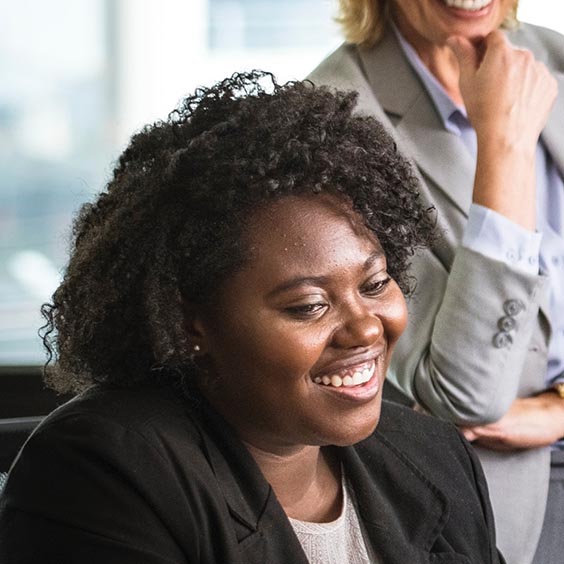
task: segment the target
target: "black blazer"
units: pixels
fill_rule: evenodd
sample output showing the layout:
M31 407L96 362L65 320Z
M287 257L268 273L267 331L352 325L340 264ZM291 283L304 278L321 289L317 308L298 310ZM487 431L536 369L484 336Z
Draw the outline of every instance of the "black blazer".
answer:
M148 387L134 390L92 390L56 410L35 431L19 455L0 501L0 563L5 564L169 564L192 563L243 564L307 564L306 558L282 508L251 456L224 420L202 402L197 407L163 388ZM495 549L493 521L485 481L476 458L454 427L396 405L384 402L380 424L373 435L354 446L339 449L345 470L355 492L361 519L380 562L387 564L448 563L483 564L504 562Z

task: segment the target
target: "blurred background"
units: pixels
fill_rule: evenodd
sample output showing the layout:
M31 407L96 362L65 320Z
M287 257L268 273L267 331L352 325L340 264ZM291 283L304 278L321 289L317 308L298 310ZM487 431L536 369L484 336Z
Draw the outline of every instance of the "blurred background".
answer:
M18 0L0 0L0 213L0 366L35 366L45 361L36 329L42 324L39 309L57 287L68 250L71 221L80 204L91 199L107 182L114 162L132 133L146 123L165 117L181 98L200 85L208 85L237 71L257 68L272 71L280 81L302 78L341 42L338 26L333 22L337 0ZM564 3L547 0L520 0L519 19L564 32Z

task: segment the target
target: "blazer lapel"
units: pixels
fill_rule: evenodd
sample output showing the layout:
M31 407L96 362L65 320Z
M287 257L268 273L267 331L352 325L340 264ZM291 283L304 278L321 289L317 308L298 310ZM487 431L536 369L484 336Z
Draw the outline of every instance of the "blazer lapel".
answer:
M474 162L460 138L445 130L435 107L403 53L393 32L388 31L382 40L375 46L369 49L360 49L360 60L369 83L396 130L396 140L401 151L411 156L426 179L436 184L463 214L467 215L471 203L474 178Z
M546 126L541 136L546 147L556 165L559 170L562 177L564 178L564 150L561 149L564 145L564 74L559 73L554 75L558 83L558 95Z
M541 135L542 140L546 149L552 158L559 171L562 178L564 178L564 152L562 148L564 145L564 74L559 73L555 75L558 83L558 95L552 110L548 121ZM549 295L545 293L540 305L540 310L543 315L545 328L544 330L549 340L552 329L550 321Z
M414 564L429 561L430 550L443 529L448 517L448 502L446 497L428 476L424 475L417 465L397 449L382 435L377 432L374 436L357 445L343 449L343 461L346 474L352 485L362 521L375 551L381 562L409 562Z
M270 485L266 480L249 452L226 421L202 400L199 413L206 418L206 426L198 425L206 456L228 508L232 525L238 545L237 552L241 559L236 561L248 564L281 564L285 562L292 562L296 564L308 564L307 559L291 526Z
M564 144L564 72L552 72L558 83L558 95L546 125L541 136L545 145L561 174L564 178L564 152L562 148ZM514 31L507 34L512 45L525 48L531 51L537 59L551 67L549 59L551 54L532 32L528 26L521 26Z

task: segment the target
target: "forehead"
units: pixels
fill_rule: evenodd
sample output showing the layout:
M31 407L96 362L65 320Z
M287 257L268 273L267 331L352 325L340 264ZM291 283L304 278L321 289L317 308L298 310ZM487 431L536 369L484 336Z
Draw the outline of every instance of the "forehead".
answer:
M276 261L286 263L291 261L319 266L324 261L346 261L348 255L351 260L356 260L356 255L369 255L379 252L383 254L380 244L375 234L364 225L363 218L355 211L347 200L330 195L320 194L300 197L294 196L285 197L270 204L253 213L246 230L246 241L250 250L251 262L268 262L273 266Z

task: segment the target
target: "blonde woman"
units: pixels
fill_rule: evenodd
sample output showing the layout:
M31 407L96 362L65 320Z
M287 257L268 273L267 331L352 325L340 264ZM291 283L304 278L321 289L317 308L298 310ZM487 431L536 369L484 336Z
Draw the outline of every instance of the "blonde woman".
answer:
M500 547L510 564L561 563L564 552L562 528L564 462L556 440L564 436L564 256L564 38L553 31L518 23L516 0L341 0L341 21L347 41L310 75L314 82L359 90L362 110L380 119L394 135L400 149L416 163L426 201L437 208L442 240L416 262L418 290L410 305L411 322L392 362L391 377L424 411L456 423L474 444L487 474L495 513Z

